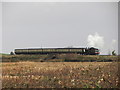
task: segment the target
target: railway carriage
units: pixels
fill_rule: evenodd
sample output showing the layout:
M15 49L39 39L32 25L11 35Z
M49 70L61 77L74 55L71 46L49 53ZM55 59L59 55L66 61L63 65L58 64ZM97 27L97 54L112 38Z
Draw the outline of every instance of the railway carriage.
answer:
M15 49L14 53L15 51L15 54L56 54L69 53L73 53L85 55L98 55L99 53L99 49L92 47L90 48L38 48L34 49L36 48L24 49Z

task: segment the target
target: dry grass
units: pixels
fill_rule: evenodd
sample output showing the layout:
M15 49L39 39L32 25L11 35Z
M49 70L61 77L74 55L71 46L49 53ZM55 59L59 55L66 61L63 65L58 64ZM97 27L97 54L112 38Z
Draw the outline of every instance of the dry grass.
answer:
M26 61L30 61L39 62L43 61L47 62L51 61L54 62L52 61L57 62L65 62L63 61L67 62L71 62L78 61L76 62L89 61L103 61L101 62L105 61L109 62L107 61L117 61L118 60L118 56L106 55L86 55L72 54L55 54L55 56L52 54L48 55L2 55L2 57L1 56L0 58L2 58L2 63L3 62L13 62Z
M1 77L2 81L3 88L117 88L118 84L118 63L116 62L13 62L15 63L12 62L8 63L2 63L2 74L3 76Z

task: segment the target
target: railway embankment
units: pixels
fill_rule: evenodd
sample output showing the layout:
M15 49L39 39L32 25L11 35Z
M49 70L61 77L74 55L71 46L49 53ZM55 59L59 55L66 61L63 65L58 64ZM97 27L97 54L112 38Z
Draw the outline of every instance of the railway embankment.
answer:
M41 62L110 62L114 61L115 62L119 60L118 57L119 56L107 55L85 55L71 54L50 54L48 55L3 55L0 57L2 60L2 62L11 62L26 61Z

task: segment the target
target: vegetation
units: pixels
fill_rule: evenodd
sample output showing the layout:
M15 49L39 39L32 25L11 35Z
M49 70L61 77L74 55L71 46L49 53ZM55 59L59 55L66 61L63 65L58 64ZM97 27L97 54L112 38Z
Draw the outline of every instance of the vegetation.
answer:
M2 82L2 88L118 88L118 63L116 62L31 62L27 61L29 62L9 62L11 63L6 62L2 64L2 78L1 76Z
M10 52L10 55L14 55L14 53L12 52Z
M119 63L115 61L118 61L118 57L114 55L88 55L68 54L52 54L50 55L1 55L0 58L2 58L2 62L3 62L0 66L1 68L2 66L2 76L0 76L0 77L2 80L2 87L5 88L118 88L118 65ZM114 62L109 62L109 61L113 61Z
M4 53L0 53L0 55L10 55L5 53Z
M112 55L116 55L115 51L116 50L112 51Z
M55 54L52 54L48 55L2 55L2 62L13 62L24 61L28 61L43 62L51 62L49 61L54 62L59 62L57 61L62 62L95 62L95 61L99 62L103 62L116 61L118 60L118 56L112 55L85 55L71 54L57 54L53 55Z

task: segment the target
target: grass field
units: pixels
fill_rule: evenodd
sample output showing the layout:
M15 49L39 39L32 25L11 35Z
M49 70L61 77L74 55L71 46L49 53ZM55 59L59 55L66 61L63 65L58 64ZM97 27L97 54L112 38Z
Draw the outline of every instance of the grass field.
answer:
M111 61L117 61L118 60L118 56L116 56L108 55L110 56L106 55L85 55L71 54L56 54L54 55L4 55L0 56L1 59L2 57L2 62L14 62L23 61L27 61L42 62L50 62L48 61L53 62L58 62L56 61L61 62L72 62L76 61L78 62L87 61L91 61L89 62L94 61L102 61L103 62L108 61L106 62Z
M1 68L2 66L2 74L3 76L1 77L2 81L2 87L5 88L117 88L119 82L118 77L118 63L116 62L33 62L27 61L25 62L5 62L0 65Z

